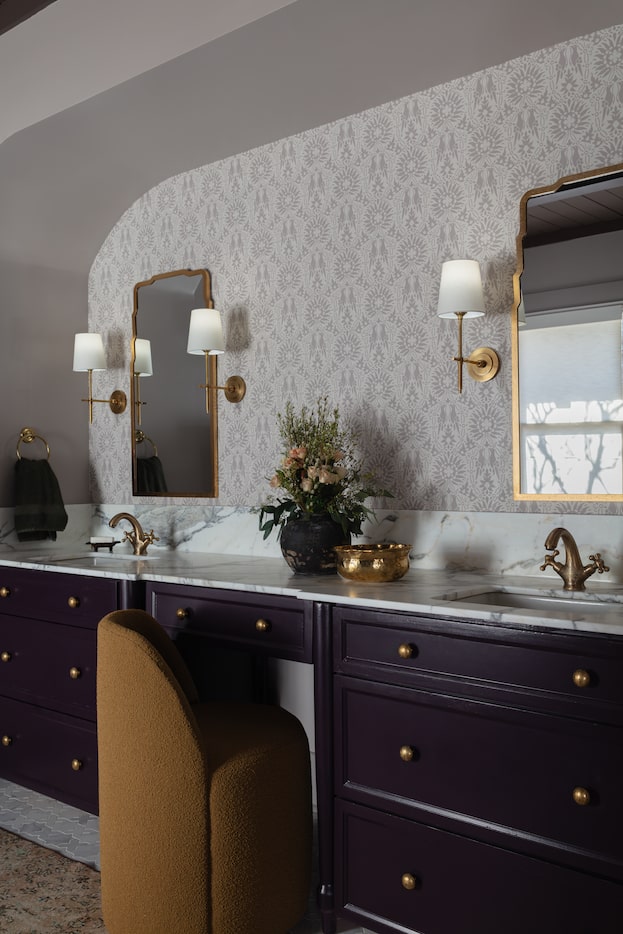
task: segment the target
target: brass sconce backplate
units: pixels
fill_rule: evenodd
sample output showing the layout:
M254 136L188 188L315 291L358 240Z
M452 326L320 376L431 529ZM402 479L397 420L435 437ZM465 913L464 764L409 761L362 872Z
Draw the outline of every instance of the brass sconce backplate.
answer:
M243 378L239 376L232 376L227 379L224 387L217 387L223 389L226 399L231 403L239 403L244 397L246 393L246 384Z
M112 392L109 401L109 405L112 412L118 415L123 413L127 406L127 395L121 390L116 390Z
M498 354L492 348L486 347L479 347L471 353L469 357L464 360L467 367L469 375L476 381L483 382L493 379L497 374L500 368L500 362Z

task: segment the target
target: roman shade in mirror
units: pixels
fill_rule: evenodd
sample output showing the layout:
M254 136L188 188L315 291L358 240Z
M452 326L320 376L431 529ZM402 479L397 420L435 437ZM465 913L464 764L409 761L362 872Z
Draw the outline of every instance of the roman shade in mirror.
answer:
M514 276L513 339L513 466L515 499L546 500L623 500L623 401L622 376L623 250L623 164L565 178L549 186L528 191L521 200L517 271Z

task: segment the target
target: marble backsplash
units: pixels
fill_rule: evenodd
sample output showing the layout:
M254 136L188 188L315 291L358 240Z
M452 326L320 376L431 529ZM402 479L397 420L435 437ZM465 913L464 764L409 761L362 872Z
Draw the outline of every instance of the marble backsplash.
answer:
M545 553L544 542L552 528L562 525L574 535L585 564L589 554L599 551L610 571L593 580L623 584L623 522L620 517L577 514L565 516L558 512L538 514L399 510L378 512L376 521L365 526L362 541L394 541L412 543L411 566L417 570L447 569L485 571L509 575L538 576ZM180 551L270 557L281 556L275 534L265 541L259 531L257 514L246 507L106 504L95 506L87 505L67 506L69 519L66 530L59 534L56 542L20 544L15 536L12 509L0 509L0 547L11 552L78 549L83 552L90 535L110 535L109 520L116 512L127 511L137 516L146 531L153 528L159 540L151 549L161 548Z

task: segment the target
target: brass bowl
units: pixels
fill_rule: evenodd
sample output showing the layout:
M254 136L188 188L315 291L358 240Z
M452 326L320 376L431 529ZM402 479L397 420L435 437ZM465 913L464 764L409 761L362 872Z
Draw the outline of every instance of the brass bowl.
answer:
M409 553L412 546L408 544L381 543L364 545L342 545L333 547L337 557L337 571L340 576L348 580L363 582L388 582L397 580L403 577L409 569Z

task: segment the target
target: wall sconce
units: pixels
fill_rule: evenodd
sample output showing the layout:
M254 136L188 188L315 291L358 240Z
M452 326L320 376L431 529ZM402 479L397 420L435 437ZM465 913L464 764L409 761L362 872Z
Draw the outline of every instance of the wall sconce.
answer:
M209 389L223 390L227 401L238 404L244 397L246 392L246 384L243 378L239 376L232 376L228 378L224 386L209 386L209 356L223 354L225 349L220 312L213 308L199 308L191 311L187 349L188 354L199 355L205 355L205 383L198 387L205 389L206 405L206 412L209 413Z
M136 419L137 425L141 425L141 417L142 405L147 403L141 402L140 395L140 379L143 377L148 377L153 375L153 371L151 351L151 342L147 339L135 338L134 345L134 362L133 366L134 384L135 392L134 396L136 408Z
M462 370L464 363L470 376L477 381L488 381L495 377L499 370L500 362L497 352L488 347L479 347L467 357L463 357L462 342L462 331L463 319L483 316L485 312L484 298L479 263L472 260L453 260L442 263L442 268L437 315L443 318L456 318L458 322L458 352L454 359L458 366L458 392L462 393Z
M88 398L80 400L89 403L89 422L93 423L93 403L105 403L109 405L112 412L116 414L121 414L125 411L127 403L126 394L120 390L115 390L108 399L94 399L92 391L92 374L94 370L103 370L108 369L101 335L94 333L79 333L75 335L73 363L73 372L88 372Z

